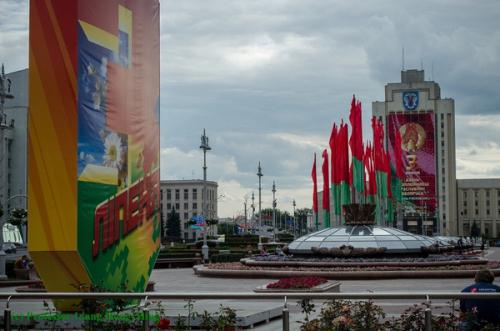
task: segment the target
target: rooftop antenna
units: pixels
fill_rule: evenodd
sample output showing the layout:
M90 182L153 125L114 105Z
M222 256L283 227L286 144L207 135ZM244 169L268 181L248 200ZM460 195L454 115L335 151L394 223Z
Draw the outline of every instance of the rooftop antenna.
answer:
M405 60L404 45L402 48L402 71L406 70L405 69Z

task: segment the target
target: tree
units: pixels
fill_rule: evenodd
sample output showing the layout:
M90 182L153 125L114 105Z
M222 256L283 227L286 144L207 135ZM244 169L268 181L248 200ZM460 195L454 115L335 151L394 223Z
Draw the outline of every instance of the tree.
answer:
M166 240L166 239L165 220L163 212L161 210L160 215L160 231L161 237L160 235L161 241L163 244Z
M285 225L286 219L290 219L291 217L290 213L287 211L283 211L279 209L275 209L276 225L277 229L284 229ZM266 209L262 209L262 225L274 226L273 225L273 209L271 208L264 208ZM255 219L258 220L259 218L259 213L255 213ZM288 224L286 227L289 228Z
M181 238L181 225L179 213L176 212L175 208L173 208L167 216L166 240L171 241L179 241Z
M300 235L304 233L307 233L307 221L308 215L312 215L312 209L310 208L301 208L303 209L298 209L295 211L296 215L295 214L297 221L297 231Z

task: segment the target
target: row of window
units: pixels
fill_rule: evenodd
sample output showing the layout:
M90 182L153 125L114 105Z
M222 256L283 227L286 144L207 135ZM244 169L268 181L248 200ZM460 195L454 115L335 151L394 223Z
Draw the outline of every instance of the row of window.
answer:
M468 213L467 214L467 209L463 209L465 210L462 210L461 214L463 215L467 215ZM478 215L479 215L479 209L475 209L475 213L473 214ZM490 209L486 209L486 215L490 215ZM498 209L498 213L500 216L500 209Z
M490 200L486 200L486 202L485 200L486 206L490 206ZM465 199L463 202L463 206L466 207L467 207L467 202ZM477 208L478 204L478 201L476 200L475 199L474 204ZM498 201L498 206L500 206L500 198Z
M177 211L180 210L180 203L174 203L176 204L168 203L167 204L167 211L170 211L174 206ZM197 210L198 204L197 206L197 202L193 202L192 205L192 210ZM187 210L189 209L189 205L186 201L183 205L184 208L182 209Z
M171 195L174 195L175 199L176 200L180 200L181 193L181 189L166 189L166 199L169 200L173 200ZM212 201L215 200L215 190L209 190L208 188L208 200ZM198 198L198 191L195 187L191 190L192 200L197 200ZM189 189L183 189L183 200L189 200ZM203 189L202 192L202 199L204 198L203 193ZM162 200L163 198L163 190L162 192Z
M175 195L175 200L180 200L180 191L182 190L178 189L173 190L171 189L166 189L166 196L167 200L172 200L172 193L176 194ZM188 200L189 198L189 189L184 189L183 192L183 198L184 200ZM193 188L192 191L192 199L195 200L197 199L197 193L198 193L196 188Z
M478 190L474 190L474 197L477 198L479 197L479 192ZM486 190L485 193L485 195L487 198L490 197L490 190ZM463 198L466 199L467 199L467 191L463 191ZM497 197L500 197L500 189L497 189L496 192ZM500 205L500 201L499 199L499 203Z

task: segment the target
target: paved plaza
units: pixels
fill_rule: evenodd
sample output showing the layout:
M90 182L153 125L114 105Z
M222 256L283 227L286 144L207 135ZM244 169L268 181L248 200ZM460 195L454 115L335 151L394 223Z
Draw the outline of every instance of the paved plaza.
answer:
M180 269L155 269L150 279L156 283L155 288L156 292L171 292L180 293L199 292L216 293L239 292L252 292L255 287L276 280L274 279L237 279L197 277L191 268L184 268ZM459 291L471 283L472 279L458 279L431 279L371 280L341 281L341 292L383 292L392 291L396 292L419 291ZM220 305L227 306L237 310L237 316L246 316L273 309L280 309L284 303L279 300L258 301L226 300L199 300L194 303L194 311L201 313L206 310L210 312L217 311ZM410 305L419 301L401 300L381 300L377 302L389 316L400 313ZM14 301L11 305L12 312L41 312L45 309L40 302L27 301L19 302ZM186 301L168 301L163 303L167 316L187 315ZM291 330L298 330L300 325L296 322L304 319L299 310L294 300L290 304L290 322ZM282 320L278 318L266 323L255 324L254 330L282 330ZM490 248L486 254L488 259L500 259L500 248ZM442 307L448 307L445 300L433 302L435 312L444 311ZM12 292L16 288L0 288L1 292ZM3 301L0 305L1 312L6 307ZM318 312L321 302L316 302Z

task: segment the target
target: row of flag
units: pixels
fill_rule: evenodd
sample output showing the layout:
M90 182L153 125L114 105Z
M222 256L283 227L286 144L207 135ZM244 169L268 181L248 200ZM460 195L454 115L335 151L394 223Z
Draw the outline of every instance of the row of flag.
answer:
M373 140L363 143L362 120L362 103L353 96L350 109L349 120L351 128L351 134L349 138L349 126L341 120L340 126L334 123L329 140L329 149L324 149L322 153L323 162L322 167L323 182L322 207L324 214L324 227L330 227L332 223L331 216L335 217L337 224L342 223L342 206L351 203L371 203L376 204L376 219L379 224L393 222L396 202L402 202L401 184L404 178L403 157L400 134L396 134L393 146L393 159L389 158L389 154L384 145L384 127L382 122L373 116L371 122L373 133ZM315 152L312 171L313 189L313 210L315 214L317 229L318 227L318 191ZM333 211L330 210L330 198L333 202Z

